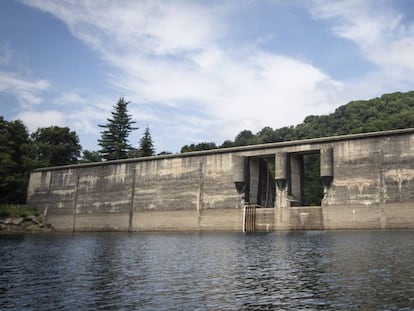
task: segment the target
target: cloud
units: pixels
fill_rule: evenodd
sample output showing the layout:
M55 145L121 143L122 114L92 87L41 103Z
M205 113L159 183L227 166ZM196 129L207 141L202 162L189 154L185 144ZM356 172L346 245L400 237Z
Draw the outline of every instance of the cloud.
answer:
M88 103L88 101L85 97L78 93L73 91L66 91L62 93L55 100L56 104L63 105L70 105L77 104L84 105Z
M316 0L307 5L309 11L315 19L328 21L331 32L337 37L345 40L355 45L364 59L372 65L370 69L352 80L342 81L342 87L335 95L345 103L357 99L368 99L389 92L412 90L414 71L414 25L402 12L397 10L393 2L378 0L356 0L338 1Z
M215 38L220 36L220 27L215 23L216 19L212 16L220 14L220 10L211 5L200 6L190 1L124 1L116 2L107 0L95 1L62 1L24 0L22 2L52 14L66 23L74 36L96 49L108 48L106 40L110 40L114 45L130 50L147 52L153 54L172 54L199 49L208 44Z
M19 70L15 69L21 66L15 64L14 53L9 43L5 43L0 43L0 93L5 93L10 94L15 97L22 106L27 108L40 103L43 102L42 93L51 86L48 80L28 77Z
M168 136L176 131L183 144L198 140L218 140L231 139L242 129L260 130L264 126L280 127L300 123L306 115L327 113L349 100L379 95L389 89L407 86L408 76L414 69L413 24L405 25L400 14L388 8L387 2L359 1L314 1L309 4L300 4L301 9L308 9L314 19L328 20L333 34L356 45L367 60L378 68L352 81L338 81L311 63L261 48L261 40L272 40L273 34L266 30L266 34L256 40L236 43L232 41L232 19L237 13L237 6L225 2L179 1L78 1L24 0L23 2L51 14L65 23L73 35L95 51L111 68L108 78L113 87L132 101L130 109L141 118L165 129L163 135L165 148L170 149ZM75 113L72 119L76 126L91 132L97 106L92 106L73 93L62 94L62 101L81 105L79 115ZM112 107L112 102L99 105L107 113ZM82 122L80 112L84 117Z
M340 87L340 83L332 79L312 65L284 56L262 52L256 48L257 43L240 50L229 49L221 40L226 37L229 28L222 18L228 14L226 6L203 7L199 2L176 1L172 2L124 2L120 5L110 1L80 2L75 5L68 2L40 1L25 1L52 14L64 21L69 27L74 35L99 52L101 56L117 70L109 75L115 87L122 90L137 103L154 106L166 105L201 113L210 119L205 124L213 123L222 126L232 124L230 128L219 131L233 136L244 127L248 126L258 130L265 125L282 126L303 120L303 115L296 116L295 110L305 110L311 113L326 111L326 106L331 104L333 89Z
M40 128L52 126L65 126L65 118L64 113L54 110L40 111L26 110L28 111L23 111L18 114L15 118L22 121L26 125L30 132L33 132Z
M357 45L364 56L381 70L385 71L394 78L404 79L400 71L408 71L414 73L414 36L414 23L404 23L404 15L389 6L390 3L386 1L363 1L359 0L347 1L323 1L313 1L314 5L310 9L315 18L322 19L328 19L334 21L334 25L332 28L333 33L340 37L351 41Z
M39 94L49 88L50 85L48 81L43 79L31 80L22 77L17 74L4 71L0 71L0 92L9 93L16 97L21 104L26 107L34 105L41 103L43 99Z
M60 106L61 111L65 111L64 118L66 125L80 133L98 135L99 133L99 128L97 124L104 123L106 119L110 116L111 109L114 101L107 97L88 94L81 91L67 90L58 95L53 101L56 105Z
M183 118L178 122L190 125L191 113L201 115L205 118L207 122L198 122L193 129L194 134L200 135L194 129L201 129L206 133L215 134L218 139L233 138L240 130L247 128L257 131L267 125L279 127L301 122L305 114L316 114L329 111L333 105L339 102L334 93L341 89L341 83L334 80L314 66L288 57L266 53L256 50L241 54L216 48L193 53L183 61L172 62L133 55L114 60L121 72L113 79L117 88L122 89L138 102L154 105L162 104L174 107L183 113Z

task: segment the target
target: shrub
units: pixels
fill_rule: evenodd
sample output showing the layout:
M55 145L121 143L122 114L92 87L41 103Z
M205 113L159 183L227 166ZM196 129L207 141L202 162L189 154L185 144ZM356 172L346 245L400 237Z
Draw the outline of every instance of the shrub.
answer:
M38 216L38 213L36 209L32 207L26 205L8 204L0 204L0 217L24 217L33 215L34 216Z

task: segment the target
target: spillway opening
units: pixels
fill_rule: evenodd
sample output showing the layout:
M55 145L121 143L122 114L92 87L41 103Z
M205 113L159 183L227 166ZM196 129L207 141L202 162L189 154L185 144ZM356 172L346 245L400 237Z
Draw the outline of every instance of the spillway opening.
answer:
M290 199L290 206L320 206L323 195L323 184L321 183L320 168L320 161L321 157L319 151L311 151L313 152L301 153L293 153L289 155L289 164L288 168L289 172L288 187L288 195Z
M275 196L274 161L275 163L274 156L269 156L267 157L255 157L249 158L248 163L248 174L247 178L249 187L246 196L246 202L249 204L256 205L260 207L274 207L275 200Z
M323 185L321 181L320 170L320 152L315 153L307 154L304 155L304 177L303 186L304 200L303 202L305 206L320 206L323 195Z

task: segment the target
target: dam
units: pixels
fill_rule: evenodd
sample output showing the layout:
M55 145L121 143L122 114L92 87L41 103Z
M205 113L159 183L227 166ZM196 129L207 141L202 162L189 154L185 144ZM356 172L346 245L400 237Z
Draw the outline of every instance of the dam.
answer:
M45 220L58 230L75 232L82 231L264 231L310 229L414 229L414 128L406 129L330 137L228 148L178 154L73 165L37 169L30 174L27 204L35 207L45 216ZM319 168L320 198L317 204L307 204L308 195L304 186L307 182L305 159L316 159Z

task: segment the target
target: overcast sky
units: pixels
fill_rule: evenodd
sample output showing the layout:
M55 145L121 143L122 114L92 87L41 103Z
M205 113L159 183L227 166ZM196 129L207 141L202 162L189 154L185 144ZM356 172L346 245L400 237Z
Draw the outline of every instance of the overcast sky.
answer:
M0 4L0 114L8 120L22 119L31 131L51 125L66 126L77 132L84 148L96 151L100 130L97 125L104 123L121 95L130 102L129 109L139 129L131 138L131 143L137 147L146 125L150 127L157 152L166 151L178 152L183 145L205 141L220 144L227 139L233 139L242 129L250 129L255 133L265 126L276 128L301 123L307 115L331 113L339 106L355 99L369 99L388 92L414 90L414 0L315 1L263 0L174 1L36 0L2 0Z

